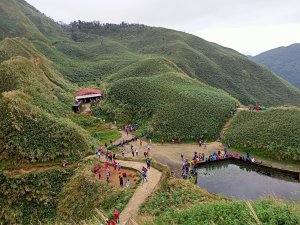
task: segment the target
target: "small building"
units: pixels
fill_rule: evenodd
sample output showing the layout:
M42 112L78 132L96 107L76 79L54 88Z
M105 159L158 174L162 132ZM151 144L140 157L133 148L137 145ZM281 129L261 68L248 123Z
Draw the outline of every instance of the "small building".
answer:
M83 89L77 92L76 95L75 100L78 101L88 102L97 101L101 100L102 96L102 91L97 89L89 88L85 88L87 89Z
M101 101L102 97L102 91L97 89L90 88L86 88L81 90L80 90L76 93L75 100L75 101L72 107L72 110L77 113L78 112L80 111L80 108L83 103L96 102L97 102Z

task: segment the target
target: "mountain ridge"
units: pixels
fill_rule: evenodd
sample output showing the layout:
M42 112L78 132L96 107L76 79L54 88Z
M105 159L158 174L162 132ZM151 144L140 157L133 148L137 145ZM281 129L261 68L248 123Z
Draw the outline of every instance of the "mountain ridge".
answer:
M253 57L253 60L260 63L264 65L268 68L273 71L284 79L288 81L292 84L299 88L300 88L300 43L295 43L288 46L283 46L269 50L258 55Z
M75 83L92 82L98 82L127 66L147 58L162 57L173 62L189 76L209 85L226 91L244 104L254 103L268 105L294 104L299 105L300 92L264 67L254 63L245 56L233 50L205 40L194 35L169 29L136 24L121 23L120 25L112 24L102 24L98 22L91 22L75 21L67 25L61 25L48 18L23 0L6 0L0 5L2 10L6 15L0 24L1 31L5 27L11 30L21 27L33 31L31 35L26 32L12 34L28 38L39 51L54 63L55 68L61 72L65 78ZM15 7L15 17L11 17L11 7ZM18 18L26 22L20 24ZM6 35L3 31L0 38Z

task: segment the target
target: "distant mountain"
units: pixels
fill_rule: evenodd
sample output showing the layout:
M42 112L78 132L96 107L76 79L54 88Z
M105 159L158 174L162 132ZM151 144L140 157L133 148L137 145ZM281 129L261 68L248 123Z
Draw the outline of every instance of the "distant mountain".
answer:
M281 47L270 50L262 53L252 58L252 59L265 65L274 72L297 87L299 87L300 89L300 43L296 43L286 47Z

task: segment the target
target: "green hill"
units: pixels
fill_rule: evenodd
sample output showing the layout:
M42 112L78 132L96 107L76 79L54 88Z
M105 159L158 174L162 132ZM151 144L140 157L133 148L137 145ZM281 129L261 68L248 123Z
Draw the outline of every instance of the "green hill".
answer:
M0 54L1 58L0 65L0 100L1 104L0 123L1 127L0 134L0 146L1 160L6 160L12 163L19 162L39 162L52 161L66 158L78 159L84 156L91 148L92 140L86 131L65 118L69 113L73 98L72 94L75 90L72 84L64 80L58 72L53 69L48 61L39 53L34 49L30 42L24 39L6 39L0 43Z
M53 36L58 37L58 35L63 35L63 29L55 22L52 19L48 18L33 7L24 0L2 0L0 3L0 40L7 37L25 37L31 40L36 39L45 41L48 39L44 36L50 37Z
M271 109L266 111L252 112L242 111L235 117L231 126L226 134L225 139L231 143L235 147L246 149L250 152L253 150L260 155L282 160L283 159L300 160L300 146L299 141L300 131L299 127L300 121L300 110L296 108L287 109L281 108Z
M117 120L142 123L149 132L156 137L164 136L168 138L181 136L189 139L203 135L212 140L217 137L227 118L228 113L239 100L242 104L255 103L266 105L300 104L300 91L268 70L235 51L204 40L198 37L181 32L162 28L157 28L134 24L101 24L97 22L74 22L68 25L59 25L22 0L4 0L0 5L3 18L0 23L1 38L0 55L2 75L1 91L19 90L31 97L30 103L55 117L67 116L74 91L74 83L99 86L105 87L107 99L100 110L106 114L113 110L113 115ZM2 39L8 36L20 36L25 38ZM62 74L57 76L57 69Z
M74 169L69 169L65 170L59 169L51 169L36 173L32 173L15 176L5 175L0 172L0 180L1 184L0 193L0 224L55 224L55 220L57 208L59 201L59 195L65 184L74 173Z
M239 100L244 104L255 103L267 105L299 104L300 91L265 68L251 61L246 57L234 51L206 41L200 38L181 32L160 28L155 28L135 25L120 25L113 27L115 31L108 34L101 33L103 28L99 27L99 35L89 32L84 29L85 33L78 31L71 31L71 37L75 33L79 33L85 37L82 41L73 43L72 41L57 42L53 45L46 45L38 41L34 42L35 46L54 62L59 70L70 80L74 82L95 82L100 81L111 74L115 73L133 63L141 62L145 59L150 58L164 58L172 62L189 76L209 85L224 90Z
M300 88L300 44L296 43L286 47L281 47L270 50L262 53L252 58L257 62L261 63L295 86Z
M161 137L165 137L168 141L172 138L179 138L192 139L197 138L203 135L208 139L213 140L217 138L220 131L226 122L229 111L236 107L239 102L223 91L211 87L191 78L185 74L173 63L165 59L161 59L155 58L132 64L119 72L111 76L109 80L111 85L108 91L108 100L112 105L111 111L117 107L121 112L122 116L118 116L118 112L115 113L116 119L119 117L132 118L136 121L148 122L148 129L153 137L159 141Z
M255 103L267 105L300 104L300 94L298 90L265 68L257 64L235 51L204 40L193 35L163 28L157 28L134 24L123 23L119 25L111 24L101 24L97 22L74 22L68 25L59 25L22 0L4 0L0 5L1 14L0 31L0 38L19 36L29 38L38 50L55 63L55 67L67 78L73 82L97 82L131 64L136 63L148 58L164 58L172 62L189 76L209 85L224 90L244 104Z

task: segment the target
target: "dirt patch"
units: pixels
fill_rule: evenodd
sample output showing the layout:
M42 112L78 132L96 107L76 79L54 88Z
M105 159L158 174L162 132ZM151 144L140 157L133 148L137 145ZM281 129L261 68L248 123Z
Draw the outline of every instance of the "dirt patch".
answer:
M174 173L175 177L180 177L181 171L182 162L181 157L181 153L183 153L185 159L190 159L194 156L194 152L202 152L207 156L224 148L220 142L213 142L207 144L205 148L196 144L151 144L151 149L149 153L150 157L154 159L159 163L167 165ZM141 146L139 141L135 142L131 142L130 144L124 146L125 152L125 157L132 157L131 149L130 145L132 144L134 150L138 148L138 156L134 156L134 158L145 159L144 152L148 151L147 150L147 143L143 142L143 145ZM120 150L118 155L122 155Z
M113 166L110 166L110 175L109 184L112 184L116 186L120 186L119 180L119 176L121 176L125 171L126 175L126 178L124 178L123 183L124 183L124 187L126 187L126 180L129 179L130 179L130 187L132 190L135 186L135 183L140 179L140 175L139 175L138 171L126 168L122 168L122 166L120 171L119 172L117 168L116 171ZM106 170L103 163L101 163L96 165L100 166L101 175L100 179L98 173L95 173L94 175L96 179L97 180L101 182L107 183L106 180Z

